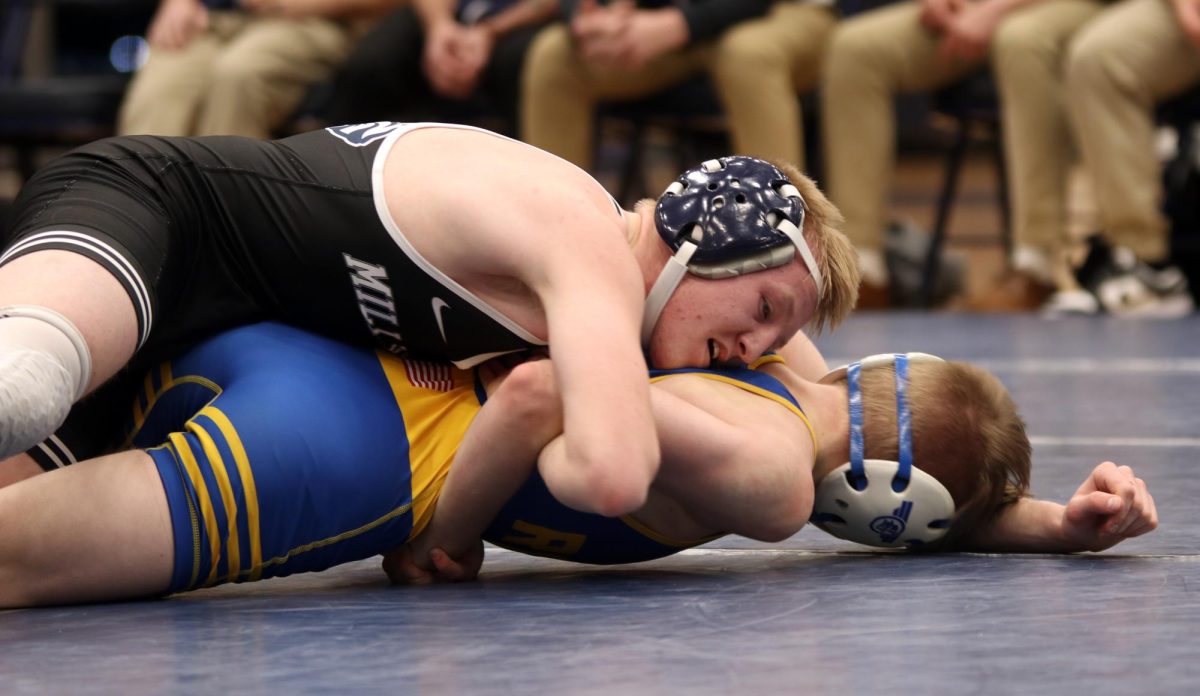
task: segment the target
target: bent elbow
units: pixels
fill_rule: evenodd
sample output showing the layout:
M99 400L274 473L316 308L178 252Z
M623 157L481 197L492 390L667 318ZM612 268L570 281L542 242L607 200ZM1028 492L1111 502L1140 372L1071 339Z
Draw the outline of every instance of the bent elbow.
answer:
M596 453L585 459L581 467L581 509L604 516L615 517L631 513L639 509L645 504L649 490L659 467L659 455L657 451L638 453L619 449L602 453Z

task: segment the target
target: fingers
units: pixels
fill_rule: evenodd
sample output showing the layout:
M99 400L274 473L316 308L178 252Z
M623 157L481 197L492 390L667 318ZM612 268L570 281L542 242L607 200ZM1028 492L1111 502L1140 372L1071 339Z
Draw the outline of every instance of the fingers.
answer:
M1158 519L1156 505L1144 480L1137 477L1130 466L1119 466L1112 462L1104 462L1097 466L1068 506L1067 516L1074 522L1079 523L1089 516L1103 519L1096 527L1099 533L1123 539L1144 534L1158 527Z
M442 549L432 549L429 555L430 559L436 568L439 579L450 582L459 582L471 579L462 565L452 559Z
M420 585L431 584L434 580L433 574L422 569L413 562L411 554L407 547L402 547L388 552L384 556L382 566L390 581L394 584Z

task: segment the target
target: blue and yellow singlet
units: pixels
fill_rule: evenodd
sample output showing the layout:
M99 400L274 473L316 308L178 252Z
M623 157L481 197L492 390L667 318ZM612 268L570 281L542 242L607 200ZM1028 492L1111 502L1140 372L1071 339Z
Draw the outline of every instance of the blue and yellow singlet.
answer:
M175 543L175 566L170 592L319 570L375 555L405 542L426 527L455 453L485 396L473 373L444 364L407 360L346 345L279 324L265 323L236 329L207 341L148 376L132 417L130 444L148 449L161 476L171 514ZM536 471L487 529L486 540L511 550L587 563L626 563L662 557L711 539L670 539L629 517L611 518L572 510L554 500ZM690 373L727 382L785 405L804 418L792 396L769 374L749 369L733 372L688 370L653 373L654 381Z

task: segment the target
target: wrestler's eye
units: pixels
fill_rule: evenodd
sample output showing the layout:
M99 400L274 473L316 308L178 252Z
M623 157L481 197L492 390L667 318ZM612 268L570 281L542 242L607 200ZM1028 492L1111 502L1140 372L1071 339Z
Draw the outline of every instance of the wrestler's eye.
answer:
M760 300L760 308L763 320L765 321L770 320L772 313L772 309L769 301L764 296Z

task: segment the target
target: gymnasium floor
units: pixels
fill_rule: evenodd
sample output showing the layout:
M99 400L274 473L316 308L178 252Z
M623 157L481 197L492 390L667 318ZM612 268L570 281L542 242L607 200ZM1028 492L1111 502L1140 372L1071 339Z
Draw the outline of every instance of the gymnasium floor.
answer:
M374 560L318 574L203 591L159 601L0 612L0 694L343 693L436 694L730 694L757 693L870 694L901 690L915 694L1194 694L1200 691L1200 565L1196 561L1200 477L1192 476L1200 444L1194 421L1200 398L1200 318L1166 324L1094 320L1044 321L1031 316L862 314L819 344L832 362L882 351L918 349L979 362L996 372L1013 391L1035 444L1034 491L1061 500L1104 458L1130 464L1149 482L1161 516L1161 529L1102 554L1071 556L999 556L968 554L922 557L870 552L808 528L783 544L767 546L732 538L646 565L600 568L577 566L491 549L480 581L472 585L390 588Z

